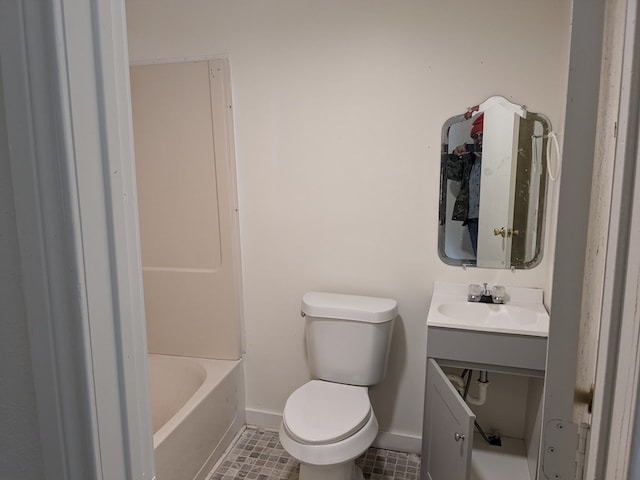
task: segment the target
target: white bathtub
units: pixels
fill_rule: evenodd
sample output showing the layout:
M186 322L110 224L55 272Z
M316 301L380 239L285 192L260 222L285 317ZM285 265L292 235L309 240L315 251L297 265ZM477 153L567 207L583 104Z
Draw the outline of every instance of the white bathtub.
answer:
M198 358L149 354L149 369L153 432L157 480L202 480L220 457L244 424L243 387L243 377L241 361L213 360Z

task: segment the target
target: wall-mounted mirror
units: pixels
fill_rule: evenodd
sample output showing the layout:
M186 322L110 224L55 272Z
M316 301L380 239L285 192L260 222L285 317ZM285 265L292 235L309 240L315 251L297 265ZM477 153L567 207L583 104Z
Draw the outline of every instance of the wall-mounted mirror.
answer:
M542 253L547 170L546 164L548 137L551 127L549 121L542 115L526 111L526 107L515 104L500 96L494 96L462 113L446 120L442 129L438 254L446 264L498 268L532 268L540 262Z

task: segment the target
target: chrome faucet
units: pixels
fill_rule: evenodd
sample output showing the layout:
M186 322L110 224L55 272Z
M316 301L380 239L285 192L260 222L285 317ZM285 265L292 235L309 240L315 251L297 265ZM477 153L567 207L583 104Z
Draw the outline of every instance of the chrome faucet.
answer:
M503 304L505 299L505 292L503 286L496 285L490 289L487 283L483 283L483 287L476 284L469 285L467 301L472 302L498 304Z

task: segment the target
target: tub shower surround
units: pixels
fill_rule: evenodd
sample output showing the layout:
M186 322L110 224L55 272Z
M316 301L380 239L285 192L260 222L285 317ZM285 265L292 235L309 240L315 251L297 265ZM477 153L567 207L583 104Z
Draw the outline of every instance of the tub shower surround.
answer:
M233 480L241 478L263 480L272 480L281 479L298 480L299 464L284 450L279 441L277 432L251 427L247 427L226 455L206 478L206 480ZM356 464L362 469L365 479L376 480L415 480L419 479L420 459L419 455L384 450L371 447L360 457L356 460Z

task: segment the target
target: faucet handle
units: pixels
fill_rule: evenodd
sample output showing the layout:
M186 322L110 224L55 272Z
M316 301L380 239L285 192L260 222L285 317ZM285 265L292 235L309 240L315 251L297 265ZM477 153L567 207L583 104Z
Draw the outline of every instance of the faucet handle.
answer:
M470 302L478 302L483 294L481 285L476 284L470 284L468 287L468 295L467 300Z
M493 298L494 303L500 304L504 303L505 291L505 287L500 285L494 285L491 292L492 300Z

